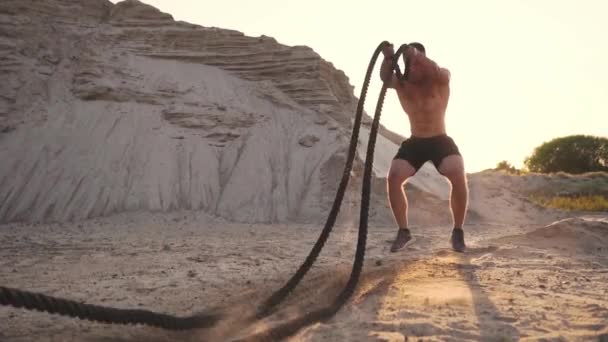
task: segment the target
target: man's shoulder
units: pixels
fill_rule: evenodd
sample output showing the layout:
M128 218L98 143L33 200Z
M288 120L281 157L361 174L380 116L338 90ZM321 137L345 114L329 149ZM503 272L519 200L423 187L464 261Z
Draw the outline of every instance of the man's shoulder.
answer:
M439 70L440 78L444 81L445 81L449 82L451 78L451 73L448 69L444 67L440 67Z

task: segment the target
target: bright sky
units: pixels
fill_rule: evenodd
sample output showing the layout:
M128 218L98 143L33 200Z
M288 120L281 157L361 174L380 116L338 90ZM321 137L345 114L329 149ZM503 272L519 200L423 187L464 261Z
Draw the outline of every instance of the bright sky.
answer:
M380 42L387 39L396 46L417 40L425 44L428 56L451 71L451 97L446 116L448 134L454 138L464 156L467 172L474 172L493 167L503 159L520 168L536 146L557 137L574 134L608 135L608 20L604 19L608 11L608 0L569 1L561 0L442 0L409 1L397 0L374 1L278 0L218 0L212 1L190 0L142 0L181 20L205 26L237 30L249 36L268 35L287 45L307 45L348 76L357 96L371 55ZM386 99L381 122L390 129L409 136L409 124L398 103L397 97L392 91ZM375 81L369 90L366 111L373 115L380 82Z

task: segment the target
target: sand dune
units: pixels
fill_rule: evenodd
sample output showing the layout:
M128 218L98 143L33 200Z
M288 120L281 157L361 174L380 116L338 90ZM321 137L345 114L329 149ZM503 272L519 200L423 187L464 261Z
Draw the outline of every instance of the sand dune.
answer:
M496 240L502 244L506 244L539 248L553 251L562 254L573 257L585 255L593 255L604 256L608 254L608 222L605 217L594 218L592 217L577 217L575 218L569 218L557 221L549 225L524 234L504 237Z

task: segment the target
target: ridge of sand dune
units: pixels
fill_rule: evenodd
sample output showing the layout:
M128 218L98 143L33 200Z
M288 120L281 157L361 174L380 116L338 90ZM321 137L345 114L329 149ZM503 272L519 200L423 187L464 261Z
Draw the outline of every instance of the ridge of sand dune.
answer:
M115 5L105 0L71 1L51 0L40 6L35 0L3 1L0 5L0 25L3 35L0 45L0 71L3 75L0 90L0 221L68 221L134 211L200 210L233 221L251 222L322 221L342 173L356 100L346 75L306 46L283 46L270 37L248 37L237 31L203 27L173 20L171 16L136 0L128 0ZM360 191L353 188L353 197Z
M608 220L602 218L598 219L582 217L570 217L533 230L524 234L512 235L493 240L498 243L554 250L564 254L577 255L585 254L596 255L606 255L608 252Z
M279 109L261 97L255 83L238 79L217 68L202 65L196 66L140 57L131 57L121 61L138 74L151 90L165 88L184 92L199 104L189 106L179 105L161 106L124 101L99 101L84 103L74 99L61 82L50 85L55 103L46 109L55 117L43 123L14 131L2 144L3 155L9 156L1 166L3 197L0 216L6 220L27 218L69 220L98 216L122 211L148 210L199 209L235 220L269 221L311 216L321 211L318 199L322 193L320 178L323 166L331 155L343 153L339 133L313 124L311 117L292 109ZM314 146L304 147L297 141L305 135L313 135L319 139ZM106 94L108 99L121 94ZM125 94L129 99L138 94ZM189 117L182 113L194 113Z

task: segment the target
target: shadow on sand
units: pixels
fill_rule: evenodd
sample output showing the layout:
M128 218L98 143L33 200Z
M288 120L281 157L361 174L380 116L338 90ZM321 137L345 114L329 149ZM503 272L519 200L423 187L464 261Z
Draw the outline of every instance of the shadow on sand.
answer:
M457 260L460 261L456 266L462 278L468 284L471 294L474 308L478 321L481 341L515 341L520 339L520 332L511 324L518 320L513 317L509 317L503 314L495 305L484 288L485 286L478 276L477 269L480 267L470 262L476 254L487 252L488 248L470 248L465 254L458 254Z

